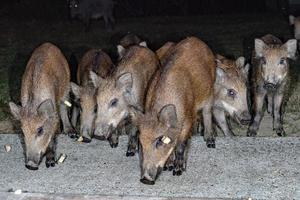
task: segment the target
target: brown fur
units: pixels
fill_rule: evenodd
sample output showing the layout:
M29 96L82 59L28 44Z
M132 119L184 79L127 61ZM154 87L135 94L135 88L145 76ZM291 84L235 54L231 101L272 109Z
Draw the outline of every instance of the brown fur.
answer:
M106 79L95 80L94 82L98 85L97 103L99 106L96 121L96 127L95 134L108 137L110 136L113 130L117 128L122 121L131 116L131 106L141 109L144 109L145 96L148 86L148 84L159 65L159 62L156 55L149 49L141 46L133 46L128 49L120 62L119 62L115 72L111 76ZM117 100L116 105L111 105L114 100Z
M101 77L105 78L111 74L114 68L114 66L110 58L106 53L99 49L92 49L85 53L80 62L78 67L77 76L78 82L80 86L75 85L77 84L72 83L72 88L74 95L75 93L76 98L80 99L81 110L80 121L80 133L88 143L90 141L93 133L96 107L97 106L95 92L96 94L96 88L92 83L90 77L91 70ZM73 113L73 124L75 127L77 120L78 113L78 108L74 108Z
M136 35L129 33L130 34L126 34L122 39L121 37L120 44L120 45L124 47L125 48L129 48L131 46L137 45L141 42L143 41Z
M231 136L233 135L232 131L228 127L226 119L226 115L228 115L237 121L238 123L243 124L249 123L251 119L251 116L248 109L247 94L247 83L249 67L249 64L245 65L245 57L240 57L236 60L232 60L219 55L216 56L217 66L217 77L215 82L214 93L214 107L213 111L215 120L225 135L226 136Z
M34 161L34 167L37 167L40 161L40 157L45 153L52 154L47 156L46 162L52 162L54 152L53 148L53 141L59 125L59 117L57 105L60 105L61 116L63 123L65 132L73 131L68 118L65 106L62 102L68 99L70 76L69 66L65 58L62 53L57 47L50 43L45 43L35 49L27 64L22 80L21 95L21 101L22 107L19 107L12 103L10 103L12 114L21 121L22 128L24 135L26 147L27 162L30 161ZM41 136L37 136L40 127L43 127L43 133Z
M176 44L173 42L168 42L166 43L156 51L156 53L160 61L161 65L164 65L167 59L171 54L171 53L174 48Z
M163 167L167 159L175 150L175 154L179 153L184 155L184 150L187 140L190 136L192 131L192 125L197 120L197 111L204 108L211 117L211 109L213 93L213 87L215 79L215 66L214 55L206 44L194 37L190 37L178 43L164 65L151 84L146 98L145 115L141 117L139 122L140 134L140 141L142 148L143 156L142 171L142 180L154 181L158 172L158 168ZM177 157L175 161L175 174L180 175L183 169L183 160ZM171 138L172 143L156 148L156 144L163 135ZM206 129L206 140L212 139L210 123ZM210 108L205 108L207 106Z
M248 136L256 136L263 114L262 110L265 97L267 97L268 105L268 112L273 114L274 119L273 122L273 128L279 136L285 135L282 123L282 105L284 94L289 82L289 64L288 59L294 59L297 48L297 43L296 39L288 40L284 45L279 39L272 35L269 34L259 39L255 39L255 50L252 57L253 71L252 82L253 98L254 96L253 107L254 117L248 131Z

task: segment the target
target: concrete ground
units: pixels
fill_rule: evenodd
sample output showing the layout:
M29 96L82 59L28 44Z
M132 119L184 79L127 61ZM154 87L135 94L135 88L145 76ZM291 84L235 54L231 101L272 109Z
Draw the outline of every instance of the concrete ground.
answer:
M66 161L49 170L43 162L38 171L27 170L24 165L23 149L18 134L9 135L0 135L0 199L51 199L55 200L62 199L154 199L204 199L283 199L287 200L300 199L300 137L273 138L265 137L257 138L237 137L232 139L228 138L217 138L217 149L208 149L200 136L193 137L188 157L187 170L182 176L174 177L171 172L163 172L153 186L145 185L139 182L140 174L138 156L129 158L125 157L127 138L122 136L118 148L112 149L107 142L94 140L89 145L75 142L66 136L59 136L57 154L64 153L68 155ZM14 196L13 191L18 189L29 192ZM4 144L10 144L12 148L11 152L5 152Z

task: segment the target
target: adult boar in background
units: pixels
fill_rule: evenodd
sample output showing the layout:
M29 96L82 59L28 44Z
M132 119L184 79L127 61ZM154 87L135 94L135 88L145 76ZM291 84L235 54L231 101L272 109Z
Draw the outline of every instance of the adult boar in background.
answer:
M108 31L112 31L115 20L113 14L114 4L113 0L68 0L70 18L73 19L77 19L81 20L84 24L85 26L85 30L88 31L90 27L91 21L93 19L99 19L103 17L105 24L105 26Z

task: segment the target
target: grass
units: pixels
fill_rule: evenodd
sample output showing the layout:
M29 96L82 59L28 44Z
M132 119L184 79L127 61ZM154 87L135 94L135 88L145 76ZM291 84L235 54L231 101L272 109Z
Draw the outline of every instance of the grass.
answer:
M249 58L254 37L261 36L267 33L271 33L285 39L290 38L291 36L287 21L281 17L267 14L259 14L255 15L235 15L213 16L168 17L131 18L125 19L117 19L117 23L114 31L110 33L104 30L104 23L101 21L93 22L90 32L85 33L83 25L79 22L71 23L65 20L59 21L28 20L24 19L18 20L4 16L0 18L0 24L1 28L0 37L0 121L9 118L7 105L8 101L12 100L18 102L19 98L21 77L28 59L33 49L42 43L48 41L52 42L60 47L68 60L73 52L79 59L84 52L90 48L101 48L108 52L114 58L116 58L116 50L115 46L120 38L122 36L129 31L137 34L147 41L150 47L155 50L166 41L178 41L187 36L196 36L207 42L214 52L236 57L241 55L245 55ZM291 69L294 75L292 78L293 87L289 101L286 108L287 112L298 112L300 99L299 93L298 78L296 75L298 71L295 62Z

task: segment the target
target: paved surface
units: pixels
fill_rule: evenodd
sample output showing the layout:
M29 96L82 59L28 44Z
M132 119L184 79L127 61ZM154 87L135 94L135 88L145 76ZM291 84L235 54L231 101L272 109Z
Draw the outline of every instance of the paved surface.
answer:
M130 199L129 196L136 197L131 199L149 199L146 197L153 197L153 199L165 199L169 197L177 197L223 199L229 198L238 199L283 199L300 199L300 137L274 138L255 138L237 137L233 139L225 138L217 138L217 149L207 149L201 137L197 136L192 139L187 168L187 172L179 177L174 177L171 172L163 172L154 186L143 185L139 180L140 173L138 156L129 158L125 157L127 138L121 137L119 148L111 149L108 143L103 141L94 141L89 144L83 144L73 141L65 136L59 136L57 154L64 153L68 156L64 163L47 170L43 162L38 172L27 170L24 165L23 149L18 135L0 135L0 199L25 199L26 194L17 198L11 193L5 193L9 191L14 191L18 189L39 195L38 193L67 194L77 195L78 199L86 198L80 195L98 195L96 199L102 199L100 195L112 195L111 199ZM12 144L12 151L7 153L4 149L4 144Z

